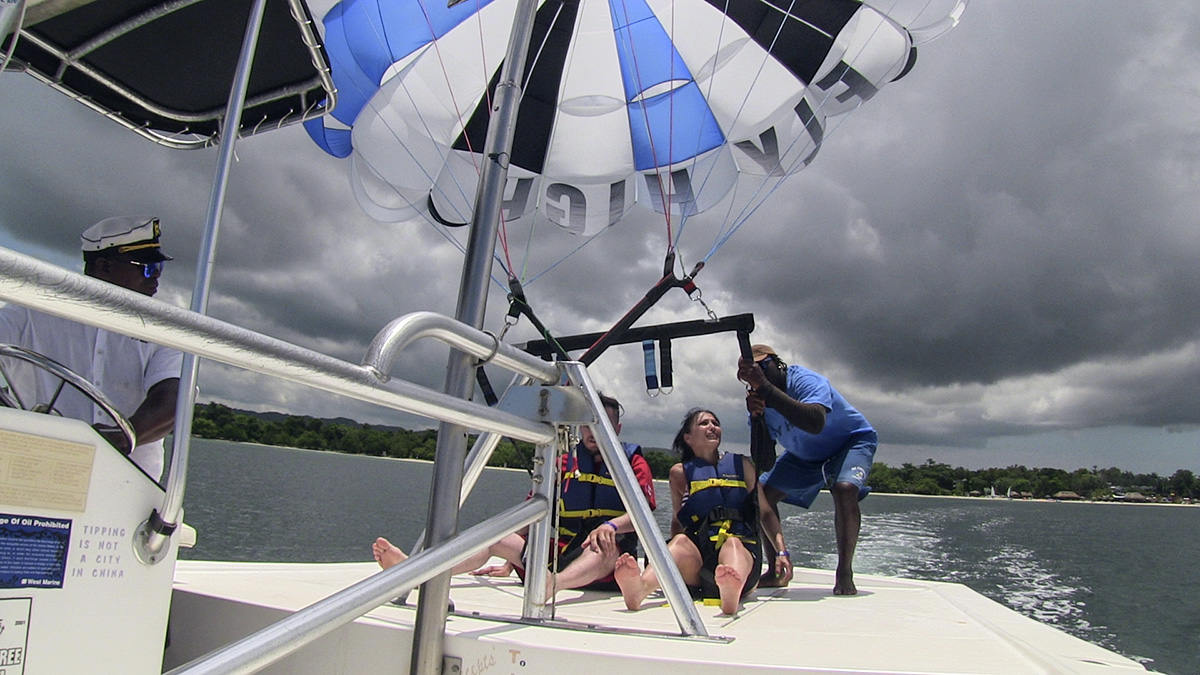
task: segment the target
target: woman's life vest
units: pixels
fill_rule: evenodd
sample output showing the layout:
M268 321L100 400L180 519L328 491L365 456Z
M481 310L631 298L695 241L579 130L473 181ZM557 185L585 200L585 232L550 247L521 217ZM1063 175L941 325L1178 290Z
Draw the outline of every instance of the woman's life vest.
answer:
M756 545L758 541L758 511L756 498L747 489L742 455L726 452L715 466L699 458L694 458L683 464L689 491L676 517L682 528L697 545L705 541L716 551L731 536L737 537L747 544Z

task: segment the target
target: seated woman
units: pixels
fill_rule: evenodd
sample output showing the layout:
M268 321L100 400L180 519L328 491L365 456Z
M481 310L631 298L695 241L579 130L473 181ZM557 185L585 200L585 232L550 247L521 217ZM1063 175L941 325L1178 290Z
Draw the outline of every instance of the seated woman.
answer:
M772 565L785 586L792 572L778 517L765 503L756 483L754 466L744 455L718 453L721 437L720 422L712 411L695 409L688 413L672 445L682 460L670 468L669 481L674 515L668 548L685 582L695 597L720 597L721 612L732 615L736 612L741 598L754 589L761 573L761 549L758 539L760 513L763 529L780 553ZM614 574L629 610L639 609L645 598L659 587L659 579L651 566L639 573L637 561L627 553L617 560Z

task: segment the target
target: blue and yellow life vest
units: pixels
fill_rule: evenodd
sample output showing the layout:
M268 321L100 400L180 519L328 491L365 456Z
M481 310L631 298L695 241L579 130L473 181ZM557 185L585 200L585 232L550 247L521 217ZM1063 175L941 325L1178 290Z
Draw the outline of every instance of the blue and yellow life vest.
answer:
M683 464L688 487L688 495L677 515L680 525L693 541L708 541L714 549L719 549L728 537L735 536L749 544L758 544L757 505L754 496L747 489L742 455L727 453L719 459L716 466L696 457Z
M578 538L580 543L591 530L605 522L626 513L626 509L617 491L608 466L594 460L590 451L581 443L576 447L574 460L566 462L560 480L560 497L558 505L559 535L560 547L566 547ZM642 454L640 445L622 442L622 446L628 458Z

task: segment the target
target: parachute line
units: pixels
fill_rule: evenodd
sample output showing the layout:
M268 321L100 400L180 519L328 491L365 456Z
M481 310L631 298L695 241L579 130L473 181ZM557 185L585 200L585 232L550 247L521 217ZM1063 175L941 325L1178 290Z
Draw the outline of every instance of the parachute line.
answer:
M825 92L813 112L817 113L829 102L836 84L845 84L853 90L853 84L846 80L851 74L858 75L849 65L862 55L886 23L880 20L873 28L871 34L862 40L857 51L845 53L838 67L835 67L817 86ZM702 260L707 262L775 192L787 177L786 173L773 182L765 195L761 193L770 181L771 176L765 176L738 215L729 224L728 230L723 234L719 233L712 247ZM849 118L850 113L875 94L876 90L872 87L866 96L859 95L858 100L850 110L837 116L832 128L826 128L819 139L814 138L814 151L802 162L802 166L807 166L825 140ZM816 26L793 15L790 9L796 5L793 1L785 15L826 34ZM820 128L820 123L815 117L804 125L812 124ZM868 4L869 9L882 15L886 13ZM801 137L795 136L789 148L794 147ZM778 30L771 44L771 50L779 36ZM929 7L931 0L927 0L925 8Z
M791 3L786 11L782 11L785 20L781 20L767 50L763 54L754 78L756 84L761 77L764 69L770 59L788 18L800 19L793 17L792 10L795 6L795 0L791 0ZM735 114L730 126L735 127L741 118L753 89L749 87L743 97ZM728 237L721 234L722 226L718 231L713 246L703 260L707 261L715 251ZM701 182L700 191L707 185L717 167L716 163L710 163ZM728 217L736 202L731 199L723 223L728 223L730 232L737 229L738 224L729 222ZM726 22L723 21L715 42L718 46L722 43ZM686 226L687 219L686 215L681 220L677 239L681 238ZM723 12L727 18L730 7L729 0L725 0ZM761 180L759 189L771 178L768 172ZM715 84L716 77L709 77L709 93ZM734 183L735 197L739 187L740 179Z
M699 0L682 10L669 0L610 0L587 4L572 0L542 0L521 85L519 119L497 232L496 269L528 284L555 270L640 203L661 212L668 254L707 261L781 188L785 179L809 165L851 112L913 66L916 46L957 23L968 0ZM393 222L423 219L461 251L468 237L452 229L470 221L484 158L480 146L488 126L515 0L469 0L449 6L438 0L342 0L324 17L326 45L341 98L333 114L305 126L316 143L335 157L349 158L355 196L372 217ZM554 238L562 230L585 237L581 242Z

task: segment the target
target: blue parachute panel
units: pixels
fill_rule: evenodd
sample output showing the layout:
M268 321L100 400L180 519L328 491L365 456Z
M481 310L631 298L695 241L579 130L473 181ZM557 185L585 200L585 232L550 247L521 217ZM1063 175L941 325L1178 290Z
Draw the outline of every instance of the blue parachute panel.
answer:
M725 139L708 104L667 32L643 0L610 0L616 45L628 107L635 169L645 171L688 160L722 145ZM664 84L670 89L659 94L647 97L645 92Z
M343 158L349 157L353 150L351 131L341 129L330 129L325 127L322 119L316 118L304 121L304 126L309 135L318 146L334 157Z
M691 74L668 34L643 0L610 0L610 11L612 15L618 56L620 63L627 102L633 101L649 89L673 80L692 80Z
M381 3L377 0L351 0L336 4L325 17L326 45L333 72L337 73L339 101L331 116L348 126L352 126L365 105L379 91L384 75L393 64L439 38L489 4L493 0L472 0L448 9L443 1L424 7L418 3ZM315 125L306 125L313 140L328 153L338 157L346 157L351 153L349 132L338 130L318 130Z
M690 160L723 144L725 139L698 85L693 81L670 92L629 106L631 137L635 168L640 172Z
M430 3L420 2L389 2L374 0L371 4L378 4L386 31L379 35L359 35L364 42L369 38L379 43L386 43L390 51L392 63L403 59L431 42L442 37L492 2L492 0L467 0L448 8L446 0L434 0Z
M386 38L388 31L378 3L373 1L339 2L342 9L340 38L351 57L356 68L377 87L386 71L394 61L387 46ZM328 16L325 22L328 28L329 22Z
M347 16L345 4L340 3L332 8L325 18L326 34L326 48L333 72L337 74L336 82L340 99L331 116L348 126L352 125L362 109L379 88L379 76L372 77L369 72L377 69L380 75L386 70L386 65L380 70L382 60L387 58L386 54L378 54L375 58L359 59L358 53L366 50L361 46L355 47L349 37L366 22L362 5L370 3L355 3Z

